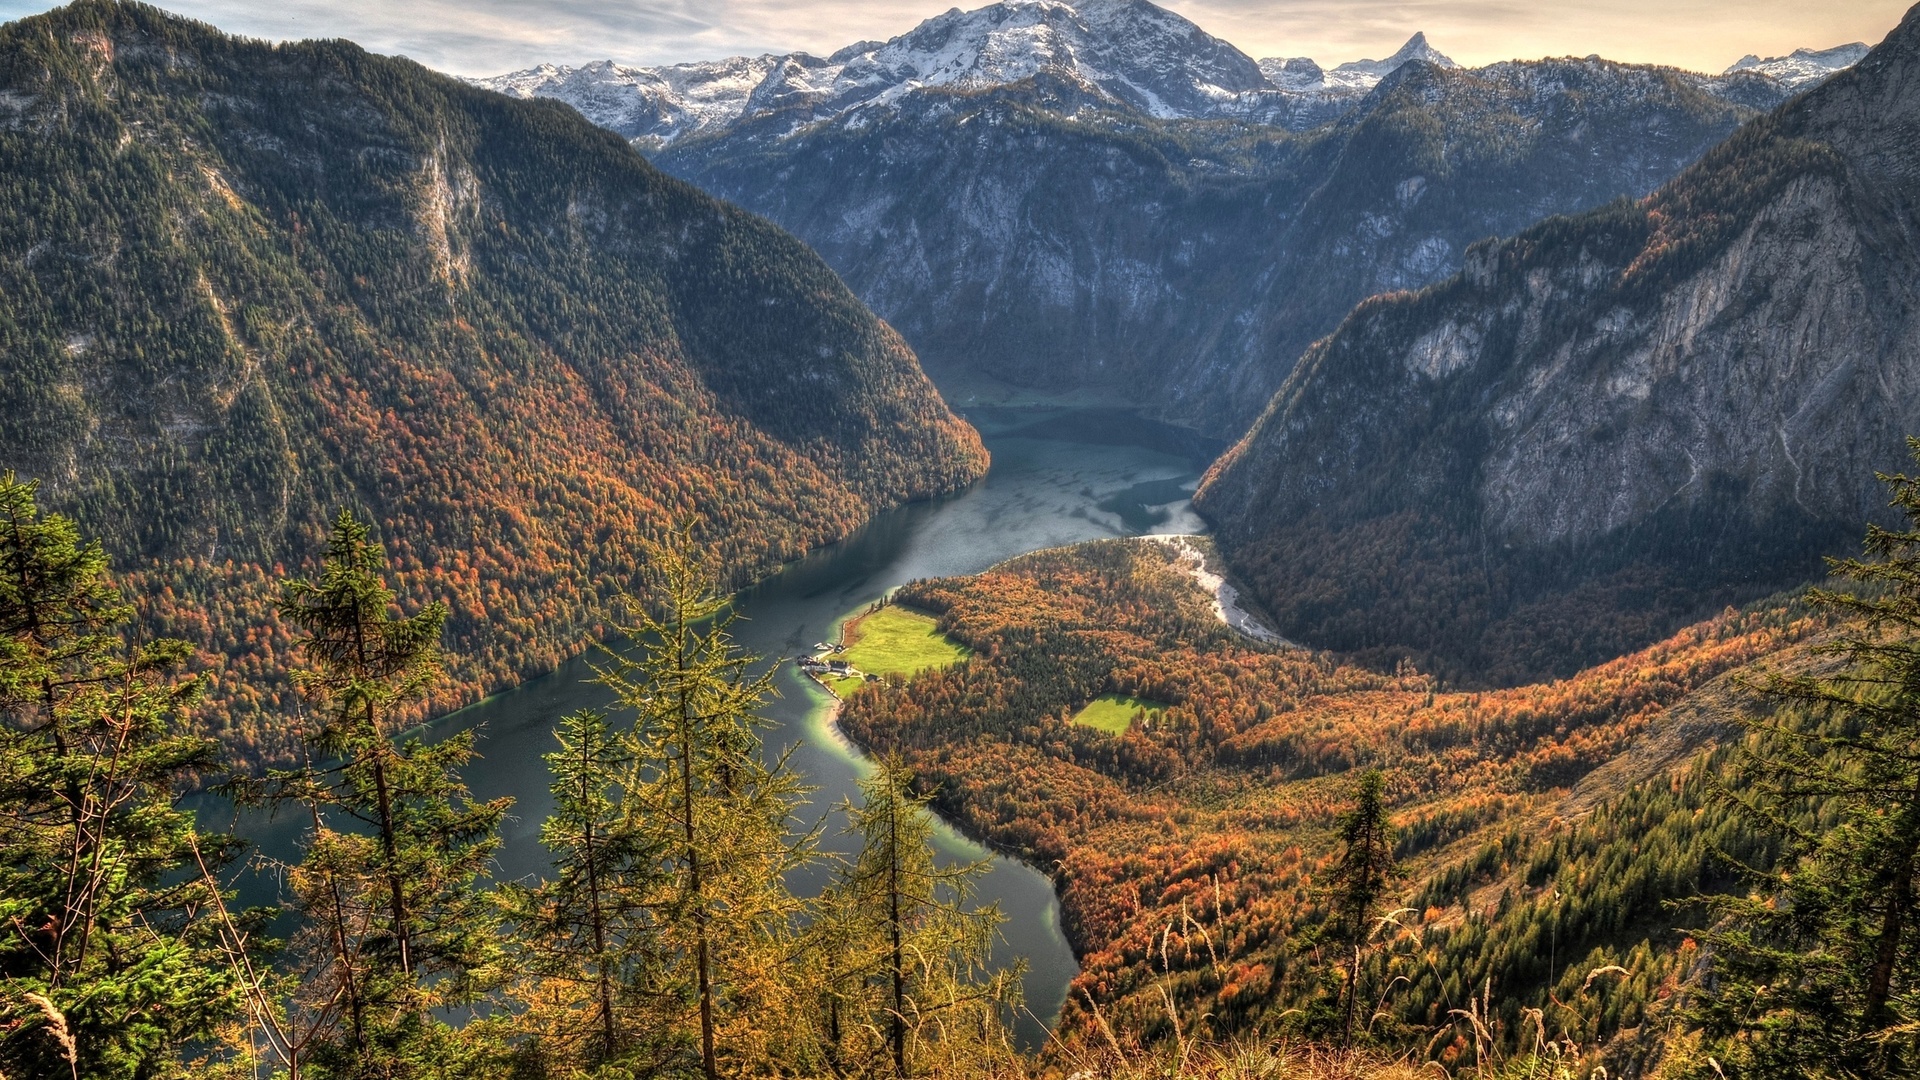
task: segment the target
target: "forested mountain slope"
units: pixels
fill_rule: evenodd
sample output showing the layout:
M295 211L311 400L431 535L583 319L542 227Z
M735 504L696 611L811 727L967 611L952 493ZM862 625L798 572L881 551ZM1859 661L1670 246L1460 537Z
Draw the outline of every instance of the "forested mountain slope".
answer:
M661 174L621 140L556 103L516 101L338 41L272 45L235 38L143 5L87 1L0 27L0 467L44 480L43 501L78 518L134 576L151 625L192 638L215 654L229 737L268 744L281 632L239 642L230 628L265 625L271 568L310 559L334 507L357 505L388 529L404 594L449 600L456 687L442 707L539 672L581 646L636 563L641 542L681 516L699 515L701 539L737 581L847 533L880 508L954 489L982 473L986 457L974 432L947 410L902 340L869 312L814 253L776 228Z
M1816 574L1821 554L1845 549L1854 521L1884 512L1884 497L1868 470L1901 466L1904 436L1920 431L1920 218L1920 14L1913 13L1858 65L1749 126L1650 197L1552 221L1468 252L1465 271L1422 292L1371 299L1307 354L1254 429L1217 464L1196 498L1233 562L1292 636L1325 647L1415 655L1444 673L1497 681L1570 670L1657 638L1712 607Z

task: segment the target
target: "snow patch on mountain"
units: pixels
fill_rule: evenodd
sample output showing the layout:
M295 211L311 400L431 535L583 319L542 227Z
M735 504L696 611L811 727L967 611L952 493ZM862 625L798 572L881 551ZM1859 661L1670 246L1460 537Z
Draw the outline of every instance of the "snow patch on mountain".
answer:
M1280 90L1301 91L1323 87L1325 82L1325 73L1321 66L1309 57L1267 58L1258 61L1260 69L1272 85Z
M1857 63L1870 51L1866 43L1856 42L1823 50L1801 48L1784 57L1761 58L1751 53L1730 66L1723 74L1749 71L1767 75L1796 90L1808 88Z
M594 123L631 139L650 137L663 143L678 137L727 127L742 115L752 93L783 65L812 59L800 54L797 58L767 55L655 68L634 68L603 60L573 68L544 64L535 68L478 81L479 85L520 98L547 97L565 101Z

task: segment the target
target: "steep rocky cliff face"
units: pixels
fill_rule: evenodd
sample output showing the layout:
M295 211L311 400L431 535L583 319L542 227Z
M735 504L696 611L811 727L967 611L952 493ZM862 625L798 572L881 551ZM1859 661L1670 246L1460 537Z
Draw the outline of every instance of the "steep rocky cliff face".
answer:
M1445 669L1492 680L1569 669L1645 640L1702 608L1812 576L1823 552L1845 551L1885 502L1872 471L1902 466L1905 435L1920 433L1920 220L1920 16L1913 14L1857 66L1751 125L1649 197L1543 223L1510 240L1473 247L1461 273L1420 293L1370 299L1308 353L1252 431L1217 464L1198 496L1235 564L1292 635L1333 647L1414 653Z
M581 646L635 570L643 541L692 514L716 563L738 580L843 536L879 509L964 486L986 463L976 434L947 410L905 345L791 235L660 173L624 142L554 102L518 102L337 41L276 46L235 39L142 5L88 1L0 27L0 467L42 480L44 500L105 540L118 565L149 576L150 624L197 638L223 664L220 711L242 741L269 744L277 674L273 661L269 578L275 564L300 565L336 507L353 504L383 525L408 595L453 603L454 702L539 671Z
M1509 235L1543 217L1648 193L1750 116L1788 96L1785 84L1753 71L1715 77L1593 60L1555 60L1462 71L1418 35L1391 58L1322 68L1306 57L1255 62L1178 16L1140 0L1009 0L970 12L951 11L890 42L853 45L829 58L766 57L655 69L537 69L485 82L512 94L556 96L648 149L663 168L783 224L816 248L936 369L977 369L1026 387L1116 389L1162 415L1232 438L1243 432L1308 343L1332 330L1352 304L1379 291L1420 287L1458 270L1465 246L1490 235Z

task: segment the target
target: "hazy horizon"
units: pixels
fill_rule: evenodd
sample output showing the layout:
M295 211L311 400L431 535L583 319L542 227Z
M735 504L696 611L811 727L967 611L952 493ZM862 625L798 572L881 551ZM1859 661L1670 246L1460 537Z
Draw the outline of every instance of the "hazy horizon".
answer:
M172 0L159 6L239 34L275 40L346 37L375 52L401 54L451 74L481 77L545 63L574 64L605 59L636 65L658 65L766 53L826 53L860 40L891 38L948 9L940 0L702 0L637 0L622 4L580 0L414 0L406 4L349 0ZM1822 49L1857 41L1875 44L1898 22L1907 5L1885 0L1818 6L1787 0L1735 4L1720 0L1574 0L1550 5L1514 0L1162 0L1161 4L1254 57L1309 56L1326 66L1357 59L1386 57L1415 32L1425 32L1433 46L1465 65L1557 55L1589 55L1717 73L1747 54L1780 56L1802 47ZM12 20L59 6L44 0L0 0L0 19Z

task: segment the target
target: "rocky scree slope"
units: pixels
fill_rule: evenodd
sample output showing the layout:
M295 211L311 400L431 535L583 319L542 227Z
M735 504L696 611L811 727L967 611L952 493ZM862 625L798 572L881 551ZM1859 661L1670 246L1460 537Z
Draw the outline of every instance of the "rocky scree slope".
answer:
M339 41L273 46L234 38L143 5L86 1L0 27L0 466L41 480L49 508L71 513L144 583L150 625L199 640L214 660L228 736L244 746L270 749L286 703L275 655L288 641L270 617L270 577L311 557L334 508L352 504L382 523L408 602L451 601L452 705L550 667L593 632L613 590L630 585L643 540L686 516L735 581L845 535L877 510L965 485L985 469L977 435L948 411L900 338L870 313L819 258L785 232L660 173L623 141L556 103L515 101Z
M1900 468L1907 434L1920 433L1920 219L1920 8L1859 64L1741 131L1650 197L1548 222L1468 251L1463 272L1425 291L1368 300L1307 354L1251 432L1213 467L1195 503L1216 524L1225 553L1292 638L1327 647L1414 656L1443 673L1493 682L1567 670L1653 639L1705 609L1815 575L1821 553L1851 550L1857 520L1886 511L1871 470Z

